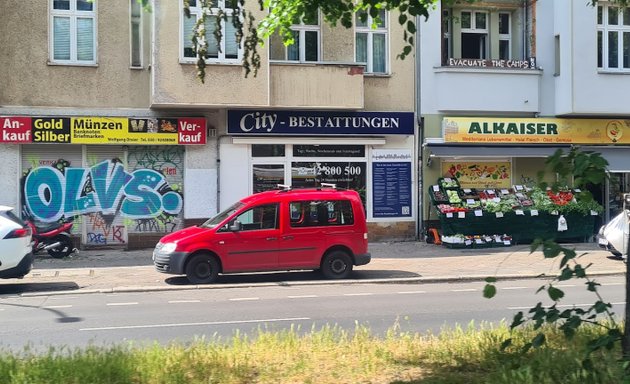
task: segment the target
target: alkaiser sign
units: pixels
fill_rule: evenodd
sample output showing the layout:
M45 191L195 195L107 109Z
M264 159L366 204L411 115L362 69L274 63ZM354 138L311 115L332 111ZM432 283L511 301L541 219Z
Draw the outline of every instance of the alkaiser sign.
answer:
M235 135L414 135L414 113L410 112L351 112L329 111L295 111L273 110L228 110L228 133Z

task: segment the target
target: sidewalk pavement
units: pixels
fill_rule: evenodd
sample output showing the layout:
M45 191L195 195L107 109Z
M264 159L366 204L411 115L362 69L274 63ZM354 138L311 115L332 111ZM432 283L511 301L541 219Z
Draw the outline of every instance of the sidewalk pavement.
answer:
M128 251L117 249L83 250L65 259L53 259L44 253L38 254L32 271L22 279L0 280L0 294L37 295L147 291L155 290L212 289L234 287L281 285L381 283L425 283L445 281L482 280L490 276L503 280L557 275L561 257L546 260L540 250L531 254L529 245L518 245L501 248L475 249L454 249L422 242L381 242L368 245L373 258L369 264L355 268L349 280L325 280L313 271L307 271L242 274L220 276L217 284L205 285L190 285L184 276L168 275L156 272L151 261L152 249ZM590 276L620 274L626 273L626 263L613 257L609 252L602 250L594 243L562 244L568 248L575 249L579 256L578 261L583 266L589 266L587 272Z

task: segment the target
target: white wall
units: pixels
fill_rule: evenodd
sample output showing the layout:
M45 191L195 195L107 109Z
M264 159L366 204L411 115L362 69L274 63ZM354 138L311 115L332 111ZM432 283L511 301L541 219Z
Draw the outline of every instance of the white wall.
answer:
M19 205L18 207L20 188L20 158L19 145L11 144L0 144L0 163L3 165L0 168L0 191L3 191L0 195L0 205L6 205L16 208L15 213L19 215Z

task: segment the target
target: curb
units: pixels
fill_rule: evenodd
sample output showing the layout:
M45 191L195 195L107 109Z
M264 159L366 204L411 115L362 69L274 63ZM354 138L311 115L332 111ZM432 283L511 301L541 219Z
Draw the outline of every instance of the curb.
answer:
M267 287L280 286L284 287L299 286L304 286L366 284L411 284L457 282L471 282L475 281L484 282L486 278L492 277L499 281L534 279L551 279L557 277L557 275L538 274L523 275L508 274L504 275L492 276L487 275L453 276L439 276L404 278L397 278L367 279L359 280L355 279L339 280L303 281L266 283L217 284L203 285L154 286L117 286L110 288L83 289L59 291L33 292L26 292L18 295L22 297L35 297L80 294L115 293L151 292L168 291L197 290L204 290L234 288ZM602 271L589 274L588 276L605 276L622 275L626 272L616 271Z

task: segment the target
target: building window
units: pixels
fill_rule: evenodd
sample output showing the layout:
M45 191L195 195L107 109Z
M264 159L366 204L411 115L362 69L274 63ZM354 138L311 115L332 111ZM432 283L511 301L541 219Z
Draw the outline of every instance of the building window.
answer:
M598 53L598 68L607 70L626 71L630 70L630 9L618 7L606 4L598 5L597 14L597 31Z
M462 11L460 16L461 18L461 58L482 59L487 59L488 41L488 15L486 12L478 11Z
M137 0L130 0L130 41L131 55L130 59L132 68L142 68L143 64L142 63L142 9L141 3Z
M50 19L50 32L51 36L50 43L51 62L58 64L96 64L96 0L52 0Z
M507 0L503 1L497 0L492 2L494 6L488 7L487 2L481 2L478 9L475 5L467 5L474 8L461 9L457 7L451 8L443 8L442 13L442 65L449 65L449 58L461 59L498 60L528 60L535 57L535 27L536 1L528 1L522 6L517 6L514 1Z
M499 16L499 59L506 60L511 59L511 14L506 12L500 12L498 16Z
M235 27L233 25L233 18L238 16L233 9L236 5L235 0L211 0L209 3L211 7L211 13L206 15L206 20L204 24L207 47L206 58L208 62L238 62L243 52L237 42L237 35ZM192 42L193 31L196 25L197 20L202 16L202 10L200 1L196 0L188 0L191 18L186 17L182 12L182 50L182 61L189 62L194 62L196 59L196 52ZM217 23L220 23L222 37L218 43L214 33L216 29ZM226 19L220 18L217 15L221 12L226 15Z
M291 28L293 39L293 44L285 46L281 36L276 33L270 37L270 56L271 60L303 62L316 62L320 60L320 21L319 12L310 15L306 15L300 20L295 20Z
M387 14L384 10L380 10L378 23L367 13L356 15L356 24L355 28L356 34L355 45L356 43L355 62L366 64L366 73L387 73Z

